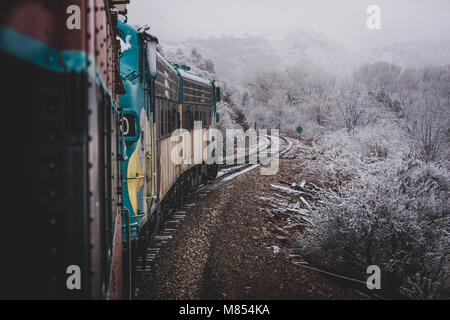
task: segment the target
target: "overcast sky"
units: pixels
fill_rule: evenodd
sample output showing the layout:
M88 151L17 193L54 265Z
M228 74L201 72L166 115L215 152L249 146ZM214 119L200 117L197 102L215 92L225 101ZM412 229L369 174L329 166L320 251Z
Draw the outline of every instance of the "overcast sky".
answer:
M131 0L129 11L129 22L135 24L149 24L153 33L161 38L165 37L171 39L231 35L258 34L269 33L299 28L323 33L340 44L349 47L356 46L360 47L373 46L405 41L450 39L450 0L258 0ZM381 9L381 30L369 31L366 26L368 15L366 11L369 5L378 5Z

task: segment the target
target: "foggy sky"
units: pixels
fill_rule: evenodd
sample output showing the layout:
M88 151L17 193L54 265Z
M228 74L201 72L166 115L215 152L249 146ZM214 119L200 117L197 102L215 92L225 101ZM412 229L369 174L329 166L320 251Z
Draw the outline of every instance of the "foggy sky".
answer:
M178 39L193 37L215 37L230 35L238 36L248 34L256 35L300 28L322 33L347 48L375 46L396 42L450 39L450 0L445 0L131 0L128 17L131 24L149 24L153 33L162 38ZM366 23L368 17L366 10L369 5L377 5L381 8L382 29L375 31L367 30Z

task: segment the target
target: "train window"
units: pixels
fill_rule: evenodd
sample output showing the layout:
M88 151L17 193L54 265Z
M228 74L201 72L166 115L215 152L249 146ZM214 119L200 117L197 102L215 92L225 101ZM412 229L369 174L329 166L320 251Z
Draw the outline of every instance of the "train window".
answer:
M192 111L189 109L187 109L185 113L184 120L183 118L184 124L184 128L188 130L190 130L192 127Z
M121 126L124 137L129 138L133 138L137 136L138 134L137 128L136 115L134 114L124 114L121 122Z
M170 127L169 134L171 134L174 130L174 122L173 109L172 109L168 111L169 113L169 117L170 117L169 121L170 123Z
M164 103L160 102L160 108L159 106L160 110L160 135L161 137L164 136L164 117L163 104Z
M185 129L189 130L190 128L191 115L191 111L189 110L187 110L185 114L184 120L185 122Z
M172 133L175 129L175 121L174 106L175 105L171 104L171 108L169 112L170 116L170 124L171 128L170 133Z
M221 91L220 87L216 87L216 100L217 102L221 102Z
M169 112L166 108L165 113L165 119L166 123L165 128L166 128L165 135L167 135L170 131L170 125L169 116Z
M173 106L172 112L172 116L173 130L176 130L177 128L177 112L175 107L175 103Z
M171 112L172 116L172 132L177 129L176 122L176 113L175 106L176 105L172 104L172 108Z
M173 126L173 130L175 130L179 128L179 122L178 124L179 120L178 113L176 109L176 105L174 103L173 106L172 112Z
M171 117L171 113L168 109L166 112L167 130L166 134L167 134L172 130Z

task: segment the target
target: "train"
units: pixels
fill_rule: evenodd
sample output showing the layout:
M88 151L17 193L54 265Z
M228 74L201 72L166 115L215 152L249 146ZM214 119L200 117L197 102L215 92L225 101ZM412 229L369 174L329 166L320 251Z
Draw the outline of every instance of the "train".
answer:
M134 295L136 260L137 252L148 245L162 223L192 189L217 175L218 165L209 161L194 159L196 148L210 148L215 154L213 140L196 139L217 128L218 121L217 104L220 100L220 88L214 80L191 72L189 67L169 62L161 52L158 39L147 27L134 27L127 22L126 7L129 1L105 0L8 0L3 2L0 17L0 53L1 69L6 80L2 86L4 150L7 154L4 173L7 201L13 208L5 210L2 221L2 262L0 297L26 299L132 299ZM173 154L183 161L173 161Z

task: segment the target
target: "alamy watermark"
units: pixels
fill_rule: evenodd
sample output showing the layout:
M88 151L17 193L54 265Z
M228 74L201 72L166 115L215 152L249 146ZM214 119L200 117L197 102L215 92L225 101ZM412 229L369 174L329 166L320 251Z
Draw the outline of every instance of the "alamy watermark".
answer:
M66 21L66 25L69 30L80 30L81 28L81 10L79 6L77 5L70 5L69 7L68 5L66 12L69 16Z
M379 6L375 5L371 5L367 8L366 12L369 16L366 24L368 29L371 30L381 30L381 9Z
M81 30L81 8L77 5L71 5L67 7L66 13L69 15L66 21L66 25L69 30ZM366 12L369 16L366 25L369 30L381 30L381 8L377 5L371 5L367 8Z
M381 270L379 266L375 265L372 265L367 268L367 274L371 274L367 280L367 288L370 290L381 290Z
M212 128L206 129L202 129L202 122L197 120L194 124L194 130L192 135L187 129L178 129L173 132L171 139L175 144L171 151L171 160L174 165L193 165L205 163L209 165L218 164L246 164L261 165L261 175L276 175L279 169L280 153L280 138L278 129L274 129L270 130L262 129L258 131L250 129L245 132L241 129L226 129L225 140L223 134L220 130ZM226 141L226 146L224 149L224 141Z
M79 266L75 265L70 265L66 270L66 274L68 274L69 275L66 281L66 285L69 290L81 290L81 269Z

